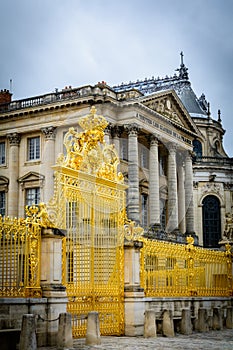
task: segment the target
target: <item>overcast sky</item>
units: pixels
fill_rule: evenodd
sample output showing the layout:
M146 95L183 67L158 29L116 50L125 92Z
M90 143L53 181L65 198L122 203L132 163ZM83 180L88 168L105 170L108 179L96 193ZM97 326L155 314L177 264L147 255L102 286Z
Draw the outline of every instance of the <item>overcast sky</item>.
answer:
M122 1L110 0L7 0L0 3L0 89L10 88L10 79L12 79L13 100L47 93L68 86L77 87L88 84L95 84L103 79L110 85L152 77L172 76L180 63L180 51L184 51L184 62L189 70L189 77L193 88L198 97L204 92L210 104L212 118L217 119L217 110L221 108L223 128L227 130L224 139L225 149L229 156L233 157L233 114L232 110L233 94L232 80L233 74L233 0L126 0Z

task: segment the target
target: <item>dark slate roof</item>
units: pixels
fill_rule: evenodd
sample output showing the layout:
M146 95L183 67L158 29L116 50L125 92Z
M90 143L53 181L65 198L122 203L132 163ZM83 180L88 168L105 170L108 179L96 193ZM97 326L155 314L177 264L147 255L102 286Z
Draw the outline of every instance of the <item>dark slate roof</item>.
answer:
M175 74L171 77L166 76L165 78L153 78L142 80L138 80L135 82L123 83L117 86L112 87L116 92L127 91L127 90L136 89L145 95L148 95L157 92L165 90L175 90L185 107L190 114L198 115L207 116L208 111L207 102L203 93L199 99L198 99L193 90L190 83L188 75L188 68L184 65L183 60L183 54L181 54L181 64L179 69L176 70L180 73Z

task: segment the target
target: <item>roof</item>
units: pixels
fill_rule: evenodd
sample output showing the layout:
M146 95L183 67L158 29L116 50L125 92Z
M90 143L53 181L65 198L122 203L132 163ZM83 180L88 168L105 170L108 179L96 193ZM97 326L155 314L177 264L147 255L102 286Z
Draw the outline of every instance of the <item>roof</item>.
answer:
M125 91L127 90L136 89L145 95L149 95L153 93L162 91L167 90L175 90L180 99L187 110L191 115L198 115L207 116L208 109L207 108L207 102L203 93L199 99L198 99L193 90L190 83L188 75L188 68L184 65L183 60L183 53L181 53L181 62L180 67L176 70L179 74L177 75L176 73L170 77L166 76L165 78L155 78L153 77L149 79L139 80L135 82L123 83L117 86L111 87L117 92Z

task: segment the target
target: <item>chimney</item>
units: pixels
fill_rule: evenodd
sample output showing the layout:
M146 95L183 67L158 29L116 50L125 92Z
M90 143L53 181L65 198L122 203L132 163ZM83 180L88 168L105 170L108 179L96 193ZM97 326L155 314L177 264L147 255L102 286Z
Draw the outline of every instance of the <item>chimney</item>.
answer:
M8 91L10 90L5 89L4 90L0 90L0 104L6 104L11 102L11 100L12 94Z

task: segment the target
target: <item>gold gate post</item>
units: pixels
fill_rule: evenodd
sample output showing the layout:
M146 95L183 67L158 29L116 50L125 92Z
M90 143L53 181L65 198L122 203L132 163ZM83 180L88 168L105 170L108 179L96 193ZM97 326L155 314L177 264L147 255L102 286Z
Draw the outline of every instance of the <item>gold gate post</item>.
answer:
M42 297L47 298L47 315L44 316L48 320L57 320L52 322L47 322L47 333L48 345L56 345L58 328L58 319L60 313L65 313L67 309L67 305L68 301L67 296L66 289L64 285L62 285L62 238L64 238L64 234L60 230L53 228L42 228L41 255L41 279ZM42 333L41 336L45 336Z
M143 242L135 240L133 241L126 241L124 247L124 265L125 285L124 289L125 303L125 336L138 336L143 335L144 331L144 319L145 305L144 296L145 298L144 290L141 286L140 281L140 250L143 246Z

